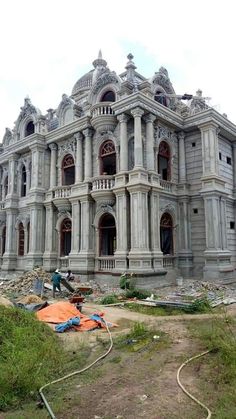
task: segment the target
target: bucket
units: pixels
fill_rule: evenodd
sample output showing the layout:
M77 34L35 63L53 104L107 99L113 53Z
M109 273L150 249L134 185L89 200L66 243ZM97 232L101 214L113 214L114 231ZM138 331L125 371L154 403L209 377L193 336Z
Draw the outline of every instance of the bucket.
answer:
M182 277L178 277L177 279L176 277L176 285L178 286L182 286L183 284L183 278Z

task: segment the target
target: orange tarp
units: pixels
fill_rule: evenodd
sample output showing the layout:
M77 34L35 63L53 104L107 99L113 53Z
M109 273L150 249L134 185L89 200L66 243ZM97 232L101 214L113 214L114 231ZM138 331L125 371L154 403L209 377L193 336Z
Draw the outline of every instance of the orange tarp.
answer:
M36 315L38 319L47 323L52 323L57 324L65 322L69 320L74 317L80 317L80 326L73 326L73 328L79 331L84 331L91 330L98 327L98 323L96 321L92 320L87 316L82 314L74 305L68 302L62 302L58 302L48 306L45 308L37 312ZM104 313L96 313L102 317ZM100 327L106 327L102 322ZM108 325L111 326L111 324Z

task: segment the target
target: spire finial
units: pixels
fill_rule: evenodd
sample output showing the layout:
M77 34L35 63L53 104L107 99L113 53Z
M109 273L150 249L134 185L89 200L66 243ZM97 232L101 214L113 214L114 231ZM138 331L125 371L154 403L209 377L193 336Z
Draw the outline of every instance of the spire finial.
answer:
M95 68L98 67L105 67L107 66L107 62L102 58L102 54L101 49L99 49L98 56L98 58L93 61L93 65Z
M131 81L134 79L134 75L136 67L133 61L132 61L134 57L132 53L129 53L127 56L128 60L129 60L125 68L126 68L127 72L127 79Z
M102 59L102 52L100 48L98 54L98 59Z

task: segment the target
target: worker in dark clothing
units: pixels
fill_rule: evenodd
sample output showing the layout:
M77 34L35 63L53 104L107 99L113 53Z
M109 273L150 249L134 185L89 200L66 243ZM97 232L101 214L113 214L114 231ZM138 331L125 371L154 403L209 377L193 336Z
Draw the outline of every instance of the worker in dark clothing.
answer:
M61 293L61 288L60 284L62 277L58 269L57 268L53 274L52 273L52 278L51 278L53 285L53 298L55 298L55 293L57 288L60 293Z

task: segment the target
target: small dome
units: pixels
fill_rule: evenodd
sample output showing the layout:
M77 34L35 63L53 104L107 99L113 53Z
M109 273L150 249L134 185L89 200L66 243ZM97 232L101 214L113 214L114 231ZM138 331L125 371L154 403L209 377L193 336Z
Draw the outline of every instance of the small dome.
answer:
M93 79L93 74L94 70L95 69L91 70L79 79L74 86L72 90L72 96L77 94L79 91L84 90L91 88Z

